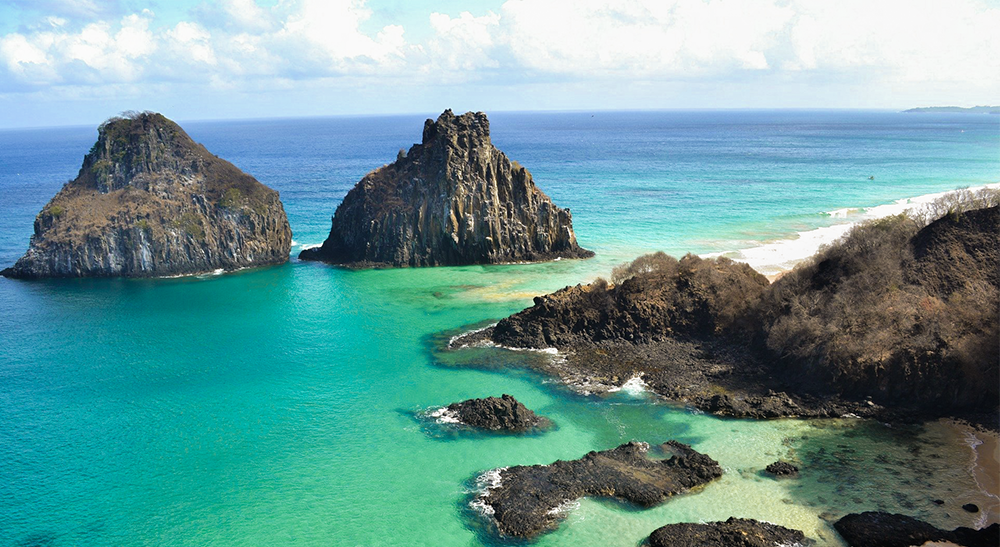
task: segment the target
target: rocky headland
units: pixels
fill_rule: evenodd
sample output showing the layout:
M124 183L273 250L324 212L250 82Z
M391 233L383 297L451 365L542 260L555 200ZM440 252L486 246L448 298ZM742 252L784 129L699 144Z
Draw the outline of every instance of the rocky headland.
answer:
M805 537L801 531L790 529L777 525L754 520L731 517L727 520L722 522L698 523L682 523L667 525L657 529L650 535L647 543L649 547L774 547L780 545L790 546L802 543Z
M555 462L548 465L518 466L500 469L493 485L480 494L473 503L494 518L499 534L521 538L531 538L555 527L564 514L560 508L582 497L611 497L646 507L661 503L670 497L703 485L721 476L724 471L715 460L675 440L661 445L663 451L672 454L668 459L651 460L647 455L649 447L646 443L631 442L610 450L589 453L577 460Z
M2 275L20 278L74 277L150 277L190 274L284 263L288 258L292 234L278 194L193 141L178 125L160 114L145 112L110 119L99 127L98 139L84 159L79 175L64 186L37 215L28 251L10 268L3 270Z
M428 119L424 125L422 142L399 154L396 161L369 173L349 192L335 211L329 236L320 247L302 251L300 259L322 261L352 267L409 267L508 263L591 257L594 253L578 247L569 209L560 209L536 186L530 173L492 145L488 117L482 112L455 115L448 109L435 120Z
M451 404L446 407L448 414L467 426L490 431L520 433L538 429L543 429L552 425L551 421L544 417L538 415L510 395L504 393L500 398L492 397L468 400Z
M850 547L902 547L921 546L928 542L944 542L965 547L995 547L1000 544L1000 524L995 523L985 528L977 530L965 527L960 527L950 531L939 529L932 525L909 516L879 512L865 512L858 514L849 514L834 523L834 527Z
M903 214L856 226L846 237L771 284L748 266L722 258L704 259L690 255L678 260L658 252L615 269L610 283L602 279L536 298L532 307L500 321L496 326L455 340L453 348L484 340L511 348L557 348L562 356L545 370L571 383L613 387L637 377L661 396L717 414L753 418L862 416L898 421L947 416L967 417L994 428L1000 391L1000 241L1000 210L993 195L991 207L968 209L959 205L930 223Z

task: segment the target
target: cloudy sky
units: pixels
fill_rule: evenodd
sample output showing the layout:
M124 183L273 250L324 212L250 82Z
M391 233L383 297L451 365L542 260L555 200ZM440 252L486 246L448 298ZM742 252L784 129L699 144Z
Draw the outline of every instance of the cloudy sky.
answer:
M179 120L354 114L431 113L450 107L459 110L552 110L717 108L901 108L923 105L1000 104L1000 0L314 0L0 0L0 127L94 124L122 110L157 110Z

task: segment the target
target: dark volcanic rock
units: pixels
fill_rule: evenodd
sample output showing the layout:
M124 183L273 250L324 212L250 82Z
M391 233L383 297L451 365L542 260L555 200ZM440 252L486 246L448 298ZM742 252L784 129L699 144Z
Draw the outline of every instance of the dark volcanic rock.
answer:
M499 470L500 484L481 494L476 502L491 509L500 534L524 538L532 537L554 527L561 517L559 506L585 496L614 497L645 507L653 506L674 495L705 484L722 475L722 468L711 458L675 441L670 441L662 446L675 454L668 459L654 460L647 458L648 444L631 442L610 450L589 453L579 460L569 461L557 461L549 465L518 466Z
M500 321L491 329L458 339L452 346L458 348L486 335L497 345L514 348L558 348L566 360L551 371L578 385L617 385L639 375L657 394L716 414L752 418L853 416L908 421L956 415L995 428L1000 380L1000 206L948 214L922 227L918 220L901 215L858 225L845 237L771 284L748 266L723 259L703 259L689 255L678 261L661 253L644 256L612 272L613 285L601 279L535 298L533 306Z
M648 547L774 547L778 545L792 545L802 542L805 538L804 534L800 531L750 519L731 518L724 522L713 522L704 524L688 523L671 524L657 529L649 536Z
M436 121L426 120L422 141L392 163L369 173L346 196L334 214L330 235L321 247L302 251L300 258L358 267L390 267L487 264L589 257L594 254L577 246L570 211L555 206L549 198L536 187L529 172L494 147L490 140L489 123L485 114L472 112L457 116L447 109Z
M980 530L963 527L959 527L952 531L941 530L927 523L908 516L878 512L866 512L858 514L848 514L833 525L851 547L902 547L919 546L929 541L946 541L967 547L997 547L1000 543L1000 524L995 524Z
M462 402L450 404L447 409L456 415L461 422L467 425L483 429L495 431L524 432L535 428L546 427L551 424L549 420L539 416L519 402L511 395L503 394L501 398L491 397L467 400Z
M971 503L967 503L962 506L962 509L970 513L978 513L980 509L979 508L976 504Z
M160 114L143 113L109 120L100 126L98 140L84 159L78 178L67 183L38 214L28 251L16 264L0 273L10 277L32 278L51 277L142 277L187 274L283 263L288 259L292 235L278 194L193 141L180 127Z
M765 468L766 472L777 477L789 477L797 475L799 471L799 469L791 463L783 461L776 461Z
M703 259L689 254L680 260L659 253L639 258L637 272L613 286L602 280L534 298L534 306L501 320L496 326L459 337L451 343L454 348L477 344L484 336L505 347L554 348L565 350L566 363L545 372L557 374L570 383L617 386L638 375L655 393L718 415L762 419L792 416L805 417L839 417L849 413L867 417L875 411L873 407L841 401L835 398L792 395L778 390L782 383L770 377L764 361L737 338L752 307L768 289L768 280L747 265L724 259Z
M493 341L504 346L538 348L554 347L567 350L581 343L608 341L643 343L678 335L714 335L729 329L737 318L764 293L768 286L768 280L749 266L726 259L703 259L689 254L679 261L662 254L658 268L630 277L614 287L600 280L590 284L564 288L552 294L536 297L533 306L500 321L492 331Z

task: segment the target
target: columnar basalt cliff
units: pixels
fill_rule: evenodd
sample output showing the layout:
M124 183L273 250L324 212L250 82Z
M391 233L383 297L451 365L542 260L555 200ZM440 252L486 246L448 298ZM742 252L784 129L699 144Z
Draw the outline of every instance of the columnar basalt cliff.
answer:
M468 113L458 116L447 110L435 121L428 119L424 126L422 143L399 155L396 161L369 173L348 193L334 214L330 234L321 247L302 251L300 258L358 267L406 267L505 263L591 257L593 253L579 247L573 229L570 211L556 206L535 184L530 173L492 145L485 113Z
M193 141L177 124L157 113L145 113L113 118L100 126L98 140L86 156L77 178L67 183L37 215L28 252L12 267L1 272L4 276L25 278L60 277L143 277L188 274L283 263L288 259L292 234L278 194Z

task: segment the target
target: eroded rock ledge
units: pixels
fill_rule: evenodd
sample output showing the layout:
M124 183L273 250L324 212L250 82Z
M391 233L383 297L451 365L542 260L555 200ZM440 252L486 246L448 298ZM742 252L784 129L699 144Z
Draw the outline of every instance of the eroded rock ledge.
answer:
M585 496L618 498L647 508L660 503L669 497L703 485L722 475L723 471L715 460L679 442L670 441L660 446L672 455L669 459L654 460L647 457L649 446L645 443L631 442L610 450L589 453L580 459L572 461L557 461L548 465L517 466L499 470L499 484L480 495L476 501L494 516L499 533L520 538L531 538L555 527L562 516L559 507Z
M498 431L518 433L551 426L551 421L536 414L509 394L503 394L501 398L491 397L476 399L472 399L448 405L447 410L463 423L469 426L490 431Z
M37 215L28 252L12 267L0 272L7 277L30 278L57 277L148 277L190 274L287 262L292 236L278 193L196 143L176 124L160 114L146 112L111 119L100 126L98 140L85 157L77 178L67 183Z
M949 542L965 547L995 547L1000 544L1000 524L995 523L986 528L978 530L964 527L959 527L951 531L939 529L930 524L908 516L881 512L865 512L858 514L849 514L835 523L834 527L851 547L901 547L920 546L927 542Z
M492 145L487 116L481 112L456 115L447 110L434 121L429 119L425 122L422 142L399 154L397 161L370 172L347 194L333 216L330 234L321 247L304 250L299 257L305 260L317 260L353 267L401 267L490 264L590 257L593 253L578 246L569 210L558 207L536 186L530 173Z
M802 532L777 525L749 519L731 518L724 522L698 523L682 523L667 525L657 529L650 536L648 542L649 547L774 547L779 545L792 546L800 543L806 538Z
M743 317L768 288L767 280L748 266L725 259L709 260L689 255L679 261L662 254L663 267L645 263L640 273L612 286L599 280L589 285L579 285L534 298L533 306L500 321L496 326L478 330L452 340L450 348L481 345L486 341L511 348L557 348L564 359L536 361L542 372L560 377L570 385L585 385L588 391L619 387L632 378L640 377L650 390L670 400L683 403L717 415L761 419L795 416L824 418L851 415L873 417L884 409L867 401L853 401L831 396L803 393L772 370L764 359L745 344L733 343L729 336L741 328Z

